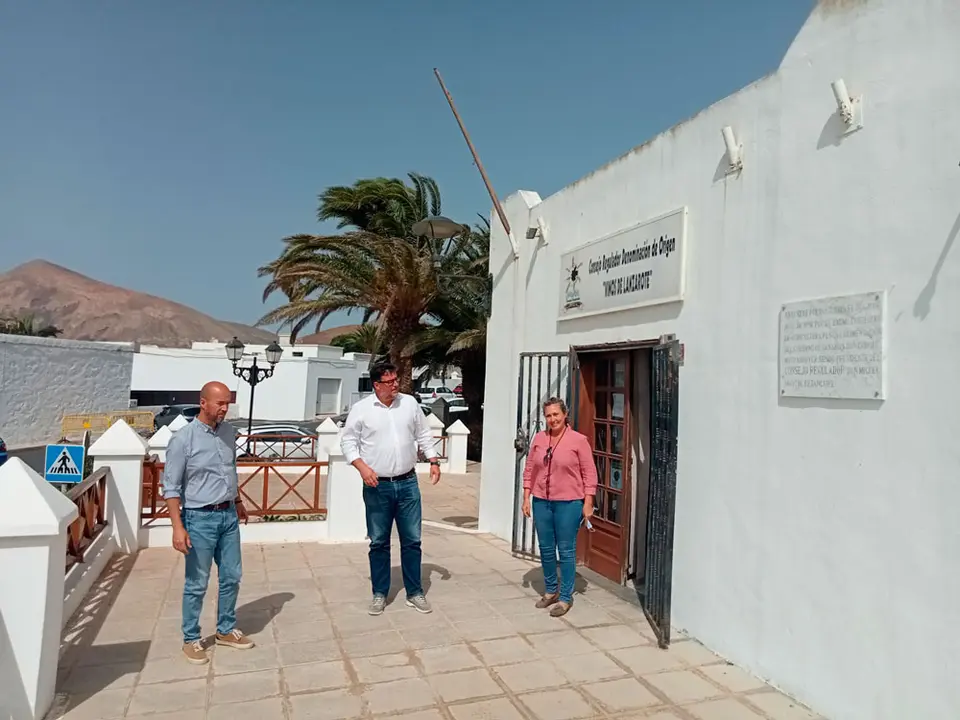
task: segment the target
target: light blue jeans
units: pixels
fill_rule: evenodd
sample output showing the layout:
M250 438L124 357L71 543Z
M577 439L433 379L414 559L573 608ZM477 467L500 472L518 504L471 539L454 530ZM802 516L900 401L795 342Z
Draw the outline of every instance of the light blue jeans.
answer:
M219 589L217 613L217 632L224 635L232 631L236 624L236 606L242 574L242 567L239 523L235 507L231 505L229 509L214 511L183 509L183 522L192 543L185 559L185 580L182 603L182 630L184 642L190 643L201 639L200 617L213 562L217 563L219 578Z
M544 578L546 595L552 595L558 591L557 569L559 555L559 601L572 604L576 570L576 541L583 510L583 500L549 500L533 497L532 502L533 519L537 535Z

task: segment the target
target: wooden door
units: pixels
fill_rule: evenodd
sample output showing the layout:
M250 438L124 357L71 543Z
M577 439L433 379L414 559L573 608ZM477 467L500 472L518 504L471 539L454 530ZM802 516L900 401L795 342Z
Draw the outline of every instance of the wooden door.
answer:
M581 531L578 543L584 545L583 562L590 569L618 583L623 583L625 578L627 543L629 538L631 489L630 484L630 353L596 355L591 359L592 371L589 375L592 381L586 387L592 412L592 421L583 428L591 442L598 474L598 487L595 501L594 532Z

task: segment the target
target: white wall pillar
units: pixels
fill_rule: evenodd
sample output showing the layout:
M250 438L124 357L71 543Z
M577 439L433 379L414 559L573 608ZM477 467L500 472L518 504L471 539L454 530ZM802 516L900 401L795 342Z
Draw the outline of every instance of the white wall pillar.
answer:
M173 432L168 425L164 425L147 440L148 448L148 454L156 454L160 462L166 462L166 453L169 443L173 436Z
M331 453L339 453L340 429L336 423L330 418L327 418L317 427L316 456L317 462L328 462Z
M75 505L18 458L10 458L0 469L0 718L14 720L33 720L44 717L54 699L63 611L67 527L78 515Z
M112 470L107 490L107 509L108 525L121 553L133 553L139 549L139 531L141 523L143 472L143 464L149 444L120 418L89 448L90 455L94 458L93 467L94 471L106 465Z
M442 439L444 427L443 422L434 414L432 413L426 417L427 425L431 428L431 432L434 438L435 443L434 447L437 453L441 455L446 455L449 451L444 448Z
M337 542L361 542L367 537L365 508L362 495L363 482L358 471L348 463L338 447L332 450L328 460L327 493L326 503L329 540Z
M166 425L170 430L174 433L184 427L189 423L183 415L177 415L171 422Z
M448 472L456 474L462 474L466 473L467 458L467 444L470 431L462 421L458 420L447 428L447 445L446 449L448 460Z

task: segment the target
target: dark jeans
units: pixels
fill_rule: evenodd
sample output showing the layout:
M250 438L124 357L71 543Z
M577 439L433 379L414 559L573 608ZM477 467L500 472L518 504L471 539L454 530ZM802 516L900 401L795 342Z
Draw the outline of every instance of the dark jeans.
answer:
M583 500L548 500L532 497L532 510L534 523L537 534L545 585L546 595L552 595L558 591L557 567L559 554L560 583L559 588L559 601L572 603L576 569L576 541L583 510Z
M217 633L227 634L236 627L236 606L242 573L241 550L239 524L235 506L224 510L216 511L182 510L183 521L192 543L185 559L185 580L182 603L182 629L184 642L189 643L201 639L200 616L213 562L218 565L219 589L217 612Z
M422 518L421 499L417 476L412 471L409 476L401 480L388 482L382 481L374 488L363 486L363 492L366 514L367 532L370 540L369 559L373 594L386 597L389 593L391 577L391 540L392 526L395 520L399 537L402 574L407 597L422 595L421 572L422 553L421 548L421 522Z

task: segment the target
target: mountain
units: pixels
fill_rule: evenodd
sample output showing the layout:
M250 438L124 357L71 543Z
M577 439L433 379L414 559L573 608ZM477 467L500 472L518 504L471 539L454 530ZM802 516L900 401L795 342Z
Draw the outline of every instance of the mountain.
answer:
M19 266L0 276L0 316L31 314L63 330L62 338L89 340L136 341L170 347L189 347L192 341L228 341L235 335L247 343L270 342L276 335L272 332L236 323L218 320L184 305L161 298L107 284L46 261L36 260Z
M304 345L330 345L331 341L338 336L351 334L360 328L361 325L354 324L325 329L315 333L298 337L296 343Z

